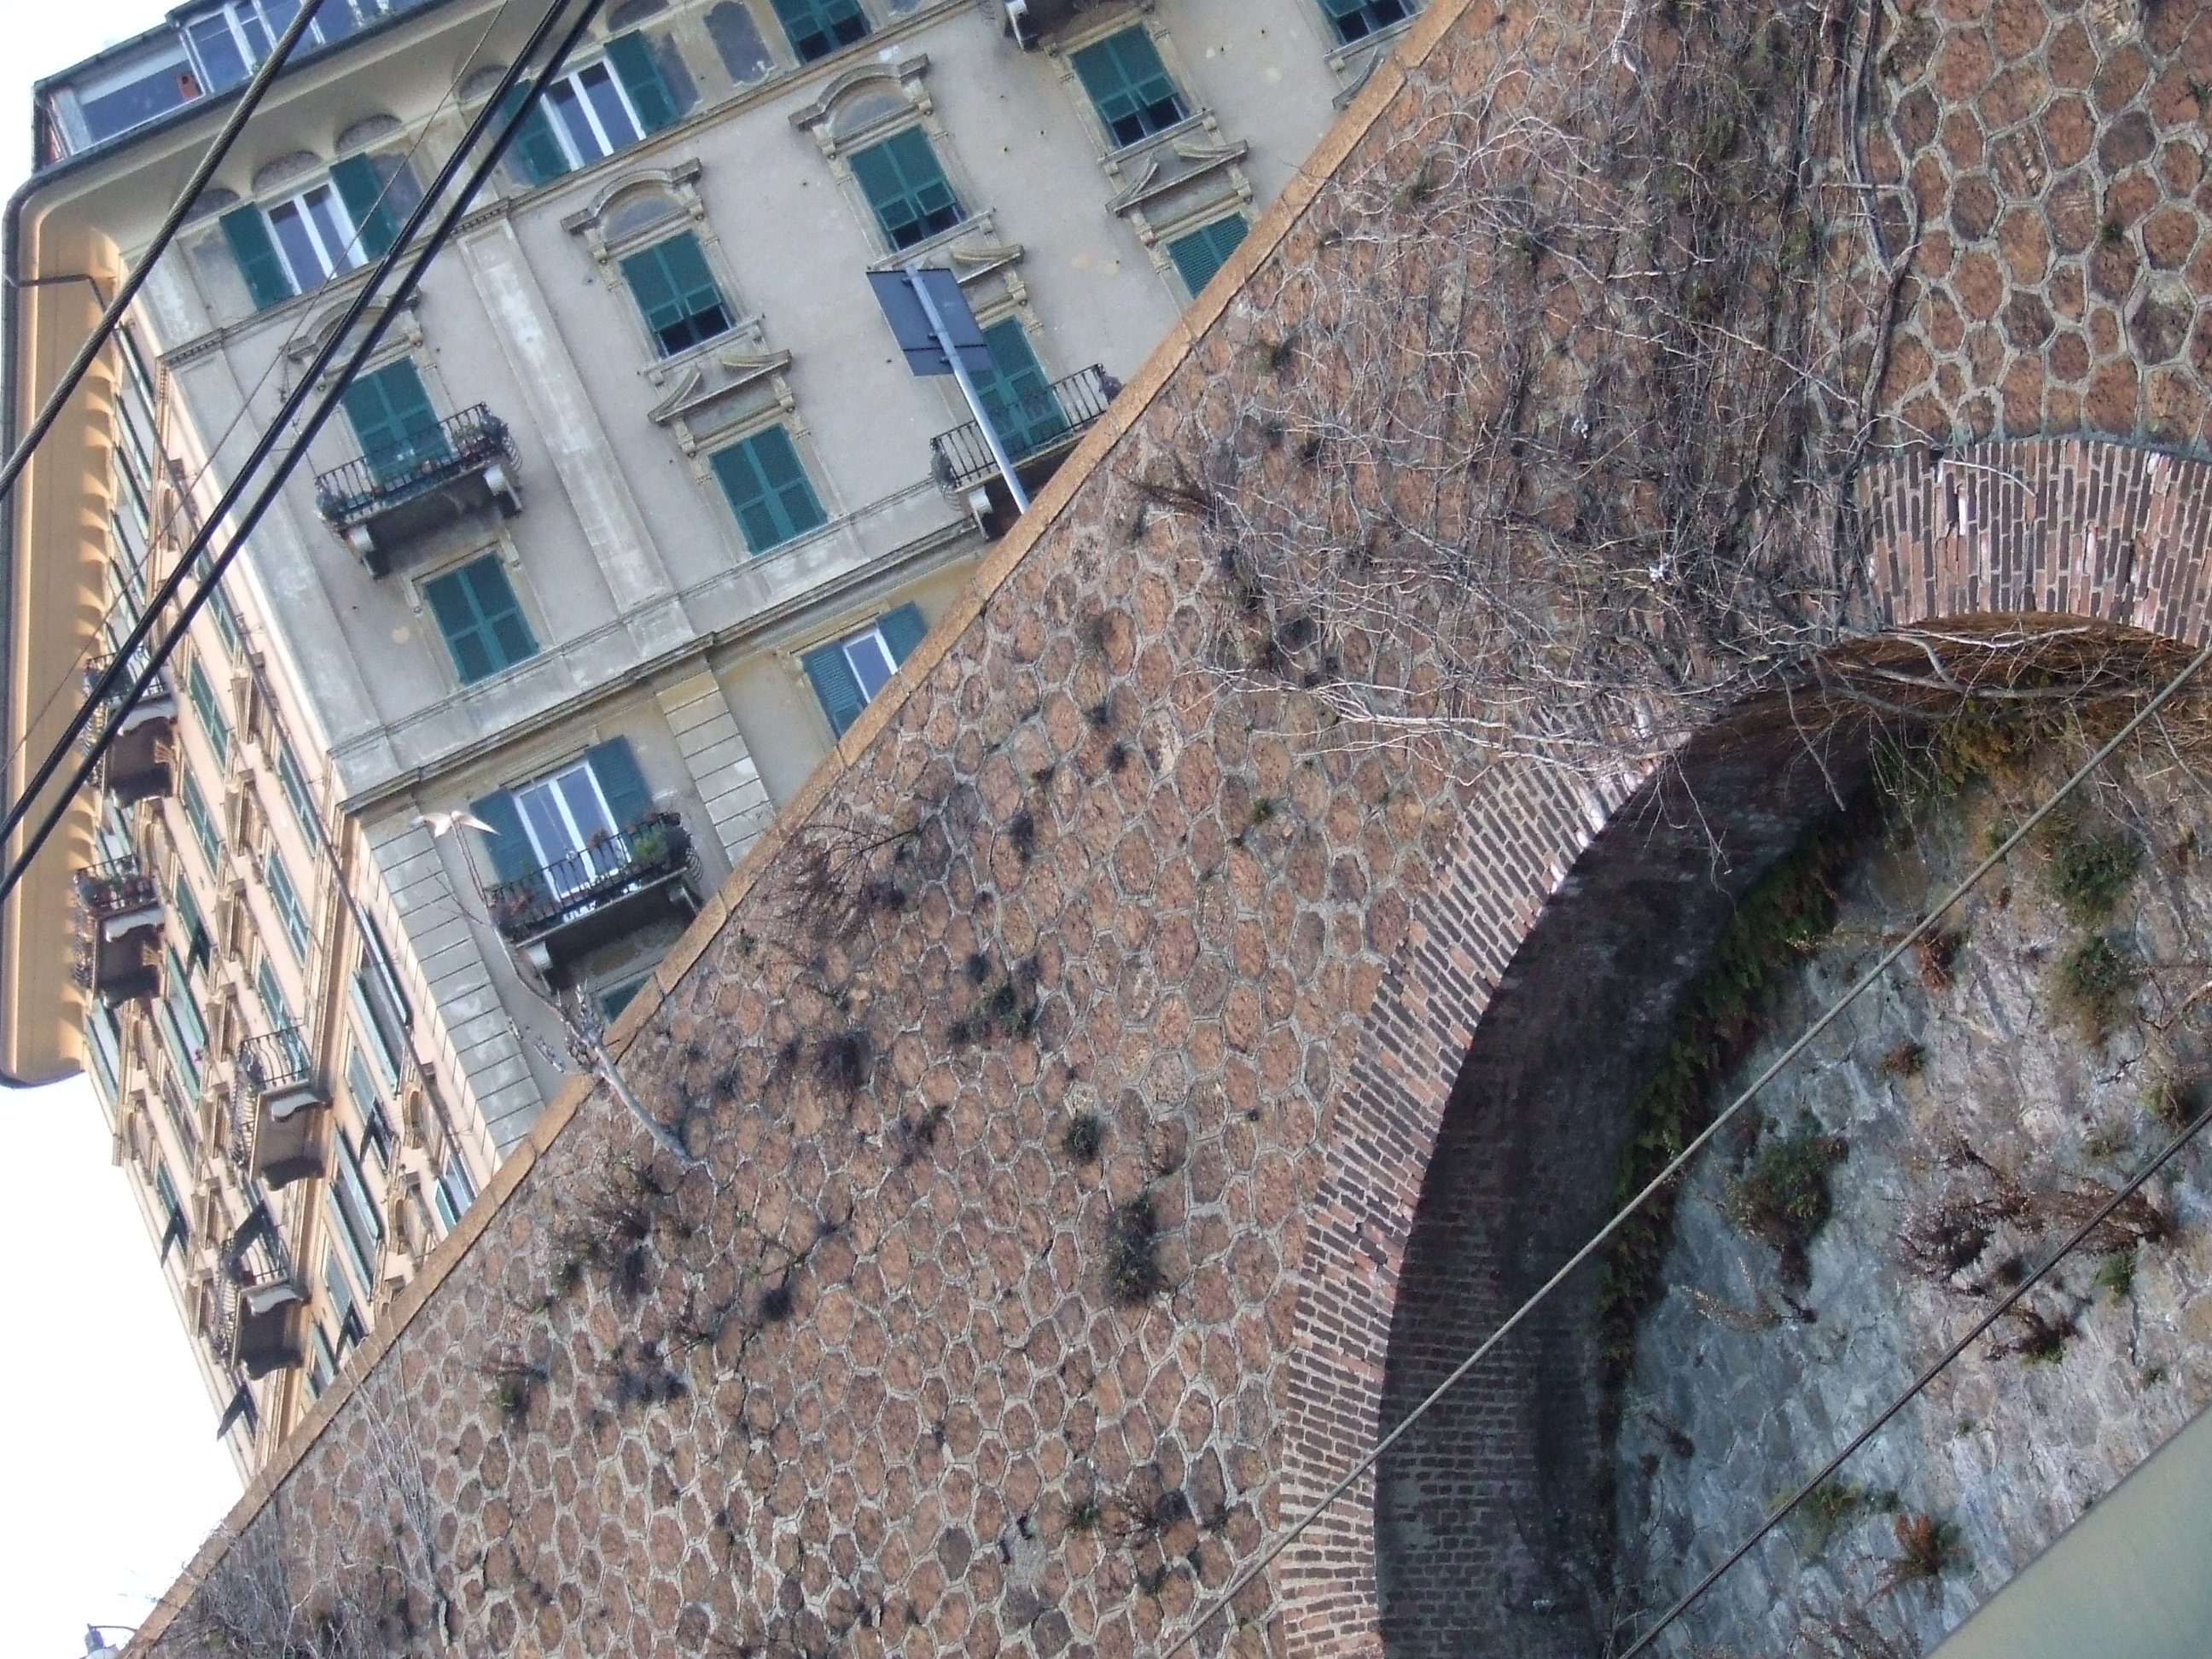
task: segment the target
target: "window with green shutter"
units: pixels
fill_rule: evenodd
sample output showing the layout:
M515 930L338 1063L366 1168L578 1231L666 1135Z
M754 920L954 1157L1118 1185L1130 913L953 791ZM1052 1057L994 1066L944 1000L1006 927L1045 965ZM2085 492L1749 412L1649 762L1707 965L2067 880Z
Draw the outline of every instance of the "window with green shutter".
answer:
M195 656L186 672L187 695L218 763L227 764L231 747L231 731L222 713L221 701L200 660Z
M216 821L194 775L188 770L184 776L181 792L183 810L191 832L211 872L220 873L222 840Z
M276 739L276 770L278 781L293 816L311 845L320 842L320 827L312 793L300 764L287 739L280 735Z
M643 133L651 134L674 124L681 114L674 91L663 74L650 41L641 32L631 31L609 39L605 47L606 61L621 87Z
M907 604L884 616L870 627L803 654L802 665L836 735L842 737L870 701L926 635L927 624L916 605Z
M295 291L289 274L283 263L258 209L249 204L222 215L220 224L236 264L257 309L264 308L291 296Z
M857 0L774 0L775 9L795 55L804 63L822 58L867 36L870 27Z
M964 214L922 130L910 127L878 143L853 152L849 159L853 173L867 198L887 240L894 249L908 247L960 222Z
M450 454L443 433L413 362L403 358L374 373L356 377L341 400L370 471L380 483L387 483L423 465L442 463Z
M1341 44L1351 44L1410 17L1417 8L1417 0L1321 0L1324 11L1328 14Z
M1241 213L1215 222L1167 244L1170 256L1192 296L1196 297L1243 240L1249 226Z
M526 185L542 185L567 173L574 165L548 119L544 99L532 104L516 129L507 152L507 163ZM526 97L532 83L526 79L517 82L501 102L497 131L505 131Z
M623 274L663 356L670 355L729 331L732 318L696 236L688 230L620 260Z
M1001 443L1011 457L1018 459L1035 453L1065 435L1069 427L1018 319L1008 318L982 331L993 360L989 372L972 376L978 396Z
M312 934L306 908L279 853L271 848L264 866L264 881L284 933L302 963L309 959Z
M1188 113L1149 33L1139 25L1127 28L1072 54L1071 61L1101 120L1118 146L1127 146L1184 120Z
M758 555L821 526L827 520L807 479L788 433L781 426L770 427L709 456L711 465L738 520L750 551Z
M364 155L355 155L342 159L331 167L331 181L357 230L360 252L364 259L375 259L389 249L396 236L398 225L385 181L374 161Z
M473 684L535 655L538 649L499 556L488 555L424 583L423 592L452 654L459 678L464 684Z

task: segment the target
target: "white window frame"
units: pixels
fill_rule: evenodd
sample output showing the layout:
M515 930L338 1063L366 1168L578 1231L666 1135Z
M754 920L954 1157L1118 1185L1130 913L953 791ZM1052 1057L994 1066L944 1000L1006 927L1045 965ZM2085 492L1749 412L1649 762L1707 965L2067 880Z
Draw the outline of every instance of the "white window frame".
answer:
M549 83L540 100L546 112L546 125L573 168L581 168L641 141L647 131L620 81L604 58L563 73ZM596 70L603 76L637 137L621 143L612 143L584 85L584 77ZM579 150L566 119L564 107L556 101L556 94L565 88L578 111L581 113L595 142L603 146L595 154L585 155Z
M517 816L555 897L564 897L620 867L623 853L611 842L619 830L600 782L586 758L582 758L512 790ZM579 857L591 853L599 829L585 833L574 814L562 783L579 774L586 781L606 829L606 851L601 857ZM558 820L573 844L556 850L544 845L526 801L532 797L541 797L552 805ZM555 875L556 866L576 857L576 878L564 885Z
M276 252L299 293L308 293L359 265L359 234L333 182L326 176L259 209ZM278 210L292 208L314 253L325 262L325 267L311 272L301 271L295 264L294 255L276 221ZM325 233L317 223L310 198L321 194L331 217L338 228L338 243L335 250L325 246Z
M872 702L874 696L897 672L899 665L881 630L879 623L839 639L839 647L866 702ZM872 685L854 648L864 643L872 646L880 657L883 672Z

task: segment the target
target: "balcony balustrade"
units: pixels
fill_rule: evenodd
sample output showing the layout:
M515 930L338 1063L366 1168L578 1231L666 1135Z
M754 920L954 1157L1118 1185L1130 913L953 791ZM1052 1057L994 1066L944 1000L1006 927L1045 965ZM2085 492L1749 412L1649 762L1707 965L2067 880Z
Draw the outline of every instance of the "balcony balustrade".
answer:
M307 1300L296 1279L285 1243L264 1204L258 1203L224 1251L225 1283L215 1286L214 1323L207 1334L222 1362L239 1367L248 1378L258 1378L280 1369L303 1364L307 1352Z
M688 917L697 907L692 882L696 867L690 834L676 812L647 813L614 835L605 836L525 877L490 887L485 896L491 916L507 939L525 952L541 972L553 977L582 954L666 917L675 908Z
M164 908L153 878L143 872L134 854L76 872L75 881L79 935L75 980L111 1007L159 995L162 988L159 955Z
M240 1046L235 1059L230 1099L230 1155L240 1174L276 1189L298 1180L324 1176L330 1168L331 1132L328 1094L314 1078L311 1053L302 1032L288 1027L250 1039Z
M1004 408L993 425L1026 491L1032 492L1048 480L1084 433L1104 413L1121 384L1094 364L1052 384L1038 394ZM1014 516L1012 504L981 424L972 421L933 438L933 472L947 494L963 498L980 525L993 537L1004 532Z
M374 577L387 574L392 553L434 528L495 505L503 517L520 511L511 434L507 425L480 404L443 420L434 428L396 445L379 448L317 477L318 510L326 523L352 548Z
M153 676L143 697L125 707L125 696L149 660L143 648L134 653L118 689L103 700L99 720L87 728L83 742L88 749L106 733L113 733L100 763L99 785L121 805L172 793L175 784L175 726L178 712L177 700L164 675ZM112 654L94 659L85 670L84 687L89 696L114 659Z

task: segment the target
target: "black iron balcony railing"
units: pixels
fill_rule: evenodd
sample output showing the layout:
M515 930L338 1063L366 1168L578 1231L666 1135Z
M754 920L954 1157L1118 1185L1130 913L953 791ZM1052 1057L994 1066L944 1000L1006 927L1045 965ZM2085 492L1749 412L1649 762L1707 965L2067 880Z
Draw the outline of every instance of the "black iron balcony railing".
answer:
M77 899L87 915L97 921L154 906L159 902L158 889L152 875L144 872L135 853L75 872Z
M161 921L159 890L152 877L142 871L136 854L128 854L105 864L79 870L74 875L78 937L72 977L81 988L98 991L110 1006L158 994L161 975L154 962Z
M498 465L513 466L514 451L508 426L481 404L442 420L433 431L369 453L316 478L318 509L323 519L341 534L392 508L461 477Z
M1067 447L1103 414L1121 385L1095 364L1052 384L1036 395L996 410L994 428L1016 466L1032 458ZM951 491L963 492L995 474L996 464L981 425L972 421L932 439L933 471L941 486Z
M290 1164L306 1158L309 1173L319 1172L319 1160L311 1145L292 1146L291 1141L305 1139L296 1133L286 1136L282 1120L272 1128L265 1108L268 1097L285 1091L307 1089L313 1084L312 1055L302 1032L289 1026L246 1040L236 1052L229 1104L229 1155L240 1173L250 1177L267 1177L271 1162ZM282 1146L267 1145L273 1138L286 1142Z
M493 920L511 941L542 935L637 890L688 869L691 854L690 838L678 813L656 811L525 877L490 887L485 896Z
M131 653L127 663L115 686L103 702L109 708L118 703L150 662L150 653L143 645ZM88 696L116 659L117 653L110 652L88 658L83 674L83 687ZM148 701L166 694L164 676L157 672L150 680L145 695Z

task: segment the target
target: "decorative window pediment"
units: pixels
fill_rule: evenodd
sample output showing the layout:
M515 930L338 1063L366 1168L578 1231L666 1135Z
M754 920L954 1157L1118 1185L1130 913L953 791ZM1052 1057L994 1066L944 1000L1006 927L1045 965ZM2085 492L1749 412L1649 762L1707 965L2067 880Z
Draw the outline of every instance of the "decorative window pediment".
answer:
M845 151L875 139L899 124L933 113L933 105L923 81L929 62L927 53L918 53L901 60L860 64L834 77L814 101L790 116L793 126L811 135L825 155L834 160Z
M322 349L340 325L351 302L350 295L324 307L285 347L285 357L296 368L305 365ZM385 335L363 372L402 356L410 356L421 349L425 337L416 313L420 295L410 295ZM363 331L374 325L389 307L386 300L374 300L363 313L360 326ZM342 352L325 368L318 384L327 386L343 365L345 356Z
M647 412L649 419L670 430L686 455L696 461L702 449L732 429L754 425L771 413L792 414L796 404L787 379L791 352L767 349L756 327L740 329L727 343L689 360L675 374L668 393Z
M1164 228L1212 215L1232 203L1249 208L1255 192L1241 164L1249 150L1244 140L1224 141L1208 117L1173 130L1112 170L1126 182L1107 204L1109 210L1128 220L1142 242L1150 246Z
M696 187L702 164L694 157L665 168L640 168L624 172L602 186L586 206L563 217L563 228L580 237L604 274L608 274L617 251L648 235L661 235L688 222L704 225L707 213Z

